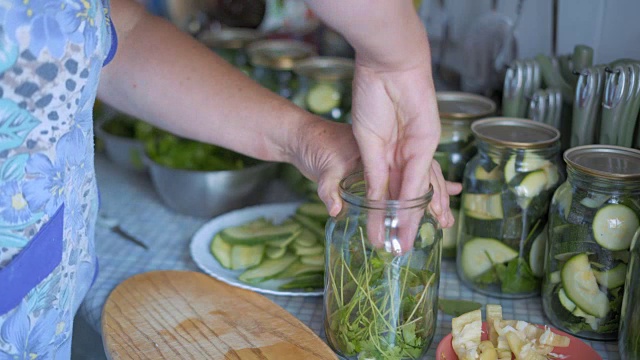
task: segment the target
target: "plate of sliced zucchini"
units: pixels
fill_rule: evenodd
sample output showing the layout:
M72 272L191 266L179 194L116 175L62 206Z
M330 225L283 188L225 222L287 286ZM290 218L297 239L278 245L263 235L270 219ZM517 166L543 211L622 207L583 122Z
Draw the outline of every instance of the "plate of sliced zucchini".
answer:
M324 226L328 218L326 207L321 203L313 202L260 205L233 211L214 218L201 227L193 236L190 248L191 255L196 264L206 273L217 279L234 286L272 295L303 296L319 296L323 295L324 275Z

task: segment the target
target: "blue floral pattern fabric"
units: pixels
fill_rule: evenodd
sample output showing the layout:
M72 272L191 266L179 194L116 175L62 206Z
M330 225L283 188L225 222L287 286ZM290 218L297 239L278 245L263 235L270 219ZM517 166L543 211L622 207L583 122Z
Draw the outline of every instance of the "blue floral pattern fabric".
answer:
M96 263L93 248L93 232L97 210L97 192L93 161L93 127L92 111L102 65L110 49L112 39L108 0L0 0L0 270L10 267L12 262L64 204L62 233L63 249L61 263L23 298L19 305L0 316L0 360L33 359L69 359L71 331L73 318L94 276ZM3 291L13 291L0 285L0 299Z

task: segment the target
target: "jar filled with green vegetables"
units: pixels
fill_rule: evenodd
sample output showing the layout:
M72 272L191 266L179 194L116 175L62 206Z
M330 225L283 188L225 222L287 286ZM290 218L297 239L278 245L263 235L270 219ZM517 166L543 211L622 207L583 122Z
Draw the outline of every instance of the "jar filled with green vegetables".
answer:
M637 311L637 305L640 300L640 284L638 280L640 277L640 228L638 228L635 233L631 246L631 250L625 284L625 288L622 306L621 317L620 325L619 334L619 343L620 353L623 360L640 360L640 311Z
M258 82L265 87L288 99L292 99L298 88L298 80L297 75L292 71L295 63L315 55L315 52L312 46L303 42L292 40L262 40L250 44L247 48L250 63L253 67L252 77Z
M260 39L263 36L256 30L237 28L225 28L214 31L210 31L204 32L198 36L198 40L211 49L228 62L232 64L250 76L251 69L245 48L251 43Z
M548 125L528 120L509 118L490 118L474 122L471 127L479 151L465 167L458 228L457 257L457 270L462 281L476 291L492 296L504 298L523 298L539 295L544 266L547 216L552 194L564 177L561 169L559 131Z
M325 331L329 344L340 357L347 359L383 359L387 360L420 359L428 349L435 333L437 316L437 296L439 281L442 231L438 229L436 221L426 210L432 198L432 191L416 199L406 201L370 200L365 197L366 185L362 172L346 177L340 184L340 192L344 205L339 215L331 219L327 225L324 308L325 312Z
M633 237L640 224L640 151L621 147L602 145L589 145L569 149L564 154L568 177L566 182L560 186L554 195L549 215L549 237L543 289L543 304L546 315L556 327L585 338L600 340L615 340L618 333L625 279L630 256L629 251Z
M456 182L462 182L464 169L469 160L476 154L476 147L471 128L473 121L492 115L496 110L496 104L489 98L473 94L458 92L437 92L437 100L441 123L441 138L434 157L440 165L446 180ZM443 230L443 258L456 258L457 226ZM459 216L460 196L450 197L450 206L454 217L457 223Z
M351 85L354 72L354 63L351 59L332 57L314 57L298 62L294 68L294 72L299 76L299 88L292 101L298 105L313 113L334 121L347 122L351 111L351 96L352 90Z

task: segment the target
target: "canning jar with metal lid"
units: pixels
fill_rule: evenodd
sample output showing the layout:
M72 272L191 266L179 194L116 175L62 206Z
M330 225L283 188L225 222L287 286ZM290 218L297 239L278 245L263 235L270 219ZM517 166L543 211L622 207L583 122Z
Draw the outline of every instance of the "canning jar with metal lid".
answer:
M344 178L340 184L340 194L344 202L341 212L327 223L324 309L325 315L325 331L328 343L338 355L345 359L421 359L429 347L435 333L437 316L437 298L440 270L441 233L434 218L426 210L432 198L432 191L414 200L370 200L365 197L365 183L363 173L357 173ZM398 243L404 241L403 253L398 252ZM414 240L412 246L408 246L408 239Z
M636 279L640 278L640 228L638 228L632 241L628 266L624 288L624 295L622 304L621 317L619 332L619 343L620 353L623 360L640 360L640 311L637 311L637 305L640 301L640 282Z
M298 75L299 81L299 89L293 98L293 102L313 113L334 121L347 122L351 107L351 85L354 73L354 63L351 59L332 57L312 57L297 63L294 67L294 73Z
M471 126L477 144L478 152L466 166L464 173L460 215L458 229L457 268L459 276L464 283L477 291L493 296L505 298L523 298L539 294L544 262L547 215L553 192L565 177L561 171L559 131L548 125L528 120L509 118L489 118L474 122Z
M315 52L312 46L303 42L291 40L262 40L250 44L247 48L247 52L249 56L249 61L253 67L253 72L252 77L262 85L271 90L288 99L292 98L296 91L298 86L298 80L293 71L295 63L315 55Z
M468 161L476 154L476 147L471 128L473 121L492 115L496 110L496 104L491 99L474 94L459 92L437 92L437 100L441 123L441 137L434 157L440 165L445 179L449 181L462 182L464 169ZM457 226L443 230L443 257L450 258L455 258L456 252ZM459 217L460 196L450 197L450 206L454 217L457 222Z
M567 167L567 181L558 188L554 195L549 214L549 238L543 285L543 305L546 315L555 326L573 334L590 339L611 340L616 338L621 317L620 313L630 246L634 234L640 225L640 151L621 147L602 145L589 145L572 148L565 152L564 157Z
M245 49L249 44L260 39L263 35L255 30L240 28L224 28L219 30L202 32L198 37L199 41L214 51L227 61L250 75L250 68L248 58Z

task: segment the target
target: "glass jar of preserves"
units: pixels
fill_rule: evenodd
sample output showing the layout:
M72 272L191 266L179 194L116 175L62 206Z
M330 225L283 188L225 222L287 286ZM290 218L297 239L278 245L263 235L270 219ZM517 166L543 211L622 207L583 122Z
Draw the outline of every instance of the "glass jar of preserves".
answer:
M447 181L462 182L464 169L467 163L476 154L476 147L471 128L473 121L492 115L496 110L496 104L489 98L473 94L458 92L437 92L437 100L441 123L441 138L434 157L440 165L444 176ZM443 258L456 258L457 226L443 230ZM459 216L460 196L450 197L450 208L457 223Z
M294 73L298 75L299 83L299 88L292 101L298 105L313 113L334 121L347 122L351 108L351 88L354 71L354 63L351 59L332 57L313 57L297 63L294 68Z
M640 278L640 227L635 232L634 238L631 245L629 261L625 284L621 315L620 327L619 332L619 345L621 358L624 360L640 360L640 311L637 311L637 305L640 300L640 284L636 279Z
M263 36L257 31L249 29L231 28L225 28L213 31L208 31L201 33L197 39L227 61L249 75L251 74L248 56L245 49L251 43L260 39Z
M549 238L543 287L543 305L546 315L556 327L585 338L601 340L615 340L618 332L625 277L629 260L629 250L634 234L640 225L640 151L626 148L602 145L589 145L569 149L564 154L568 177L566 182L559 187L554 195L549 215Z
M548 125L528 120L508 118L490 118L474 122L471 128L477 143L478 152L466 166L464 173L458 232L457 265L458 274L462 281L473 289L491 296L506 298L524 298L539 294L543 272L546 235L545 230L549 206L553 192L564 178L560 166L559 149L559 131Z
M428 349L435 333L437 316L437 297L439 282L441 238L442 234L435 220L426 210L432 196L432 192L413 200L400 201L370 200L365 198L365 182L362 173L356 173L344 179L339 186L344 205L339 215L328 222L326 232L327 236L324 307L325 313L325 330L328 343L339 356L348 359L420 359ZM407 244L400 250L399 242Z
M258 82L265 87L288 99L292 99L298 87L298 80L296 74L292 71L295 63L315 55L315 52L312 46L303 42L292 40L262 40L250 44L247 48L250 63L253 67L252 77Z

